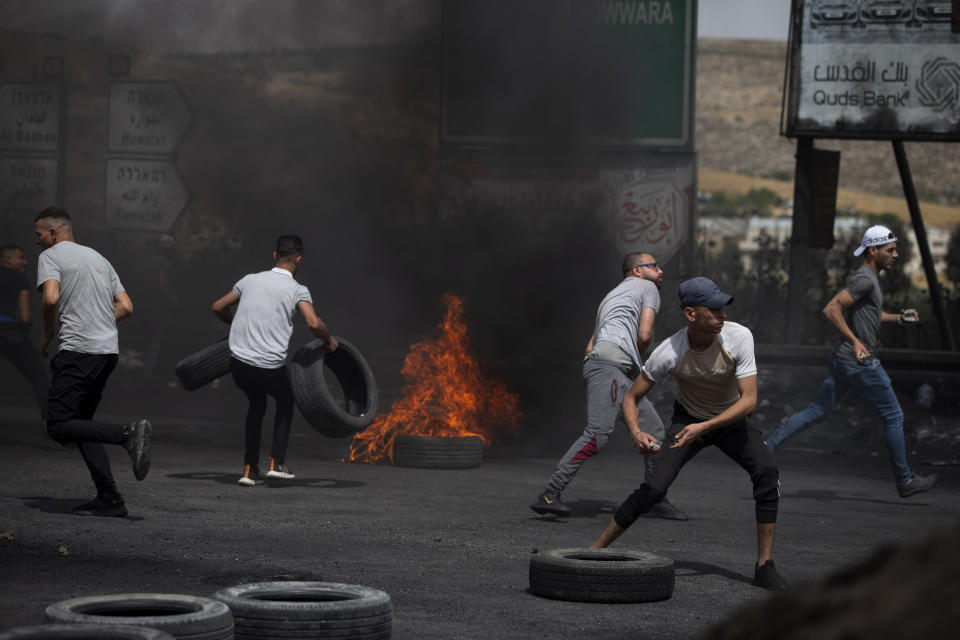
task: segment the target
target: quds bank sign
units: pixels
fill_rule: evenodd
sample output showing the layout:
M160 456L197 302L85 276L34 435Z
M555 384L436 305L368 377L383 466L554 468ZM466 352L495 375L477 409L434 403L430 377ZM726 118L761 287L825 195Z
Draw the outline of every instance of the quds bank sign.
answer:
M795 0L793 6L787 101L784 122L786 136L870 138L916 140L960 140L960 35L951 31L951 0Z

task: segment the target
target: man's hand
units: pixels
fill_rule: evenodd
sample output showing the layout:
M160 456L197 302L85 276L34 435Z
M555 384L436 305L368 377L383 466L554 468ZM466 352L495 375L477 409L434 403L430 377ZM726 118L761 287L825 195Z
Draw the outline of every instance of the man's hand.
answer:
M48 358L48 347L51 341L52 341L52 337L43 335L40 341L40 353L43 358Z
M691 423L682 428L674 437L673 442L669 447L676 448L686 446L690 444L701 436L707 429L704 423Z
M335 337L330 336L328 340L324 342L327 351L332 352L337 349L339 344Z
M631 433L631 437L639 453L643 455L652 453L653 454L659 453L660 449L660 444L656 438L642 431L638 430Z
M870 356L869 350L859 340L855 339L851 343L851 347L856 361L860 364L864 364L865 359Z
M898 323L903 324L914 325L919 323L919 315L916 309L904 309L899 313Z

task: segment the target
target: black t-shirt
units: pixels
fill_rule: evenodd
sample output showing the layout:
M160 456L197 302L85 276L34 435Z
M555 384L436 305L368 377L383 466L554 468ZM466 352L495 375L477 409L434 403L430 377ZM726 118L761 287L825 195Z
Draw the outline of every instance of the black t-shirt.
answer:
M0 268L0 317L0 325L12 322L16 324L19 315L17 302L20 292L25 290L29 291L30 287L26 278L21 272L6 268Z

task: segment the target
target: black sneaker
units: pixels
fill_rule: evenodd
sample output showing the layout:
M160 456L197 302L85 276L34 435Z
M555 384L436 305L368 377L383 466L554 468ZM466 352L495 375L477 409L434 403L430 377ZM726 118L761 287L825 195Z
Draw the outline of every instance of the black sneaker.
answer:
M687 515L672 504L665 498L654 505L647 513L643 514L643 517L655 518L684 521L689 519Z
M74 508L74 510L80 510L88 512L92 515L103 517L125 517L128 513L123 498L119 493L111 495L106 495L98 494L97 498L94 500ZM89 507L82 509L78 508L85 506Z
M762 565L756 566L752 585L775 591L787 589L789 585L785 579L780 575L776 569L772 560L768 560Z
M560 493L552 490L546 489L539 495L533 503L529 505L532 510L541 515L548 514L565 517L570 515L570 508L560 500Z
M926 491L932 489L935 485L937 481L937 475L933 474L928 476L924 476L914 473L911 478L907 483L897 485L898 493L901 498L905 498L917 493Z
M150 421L143 419L130 424L127 428L128 436L123 445L131 458L134 475L138 481L143 480L149 472L150 466L149 450L152 427Z

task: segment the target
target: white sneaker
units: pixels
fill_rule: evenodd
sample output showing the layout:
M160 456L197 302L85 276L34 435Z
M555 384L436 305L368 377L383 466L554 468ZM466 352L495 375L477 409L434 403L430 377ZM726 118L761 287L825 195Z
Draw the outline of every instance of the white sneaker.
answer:
M249 464L244 466L244 471L242 477L238 480L238 484L242 486L253 486L264 483L263 482L261 475L257 467Z
M292 479L296 476L290 471L289 467L283 464L277 464L272 457L270 460L270 469L265 473L265 477L271 478L288 479Z

